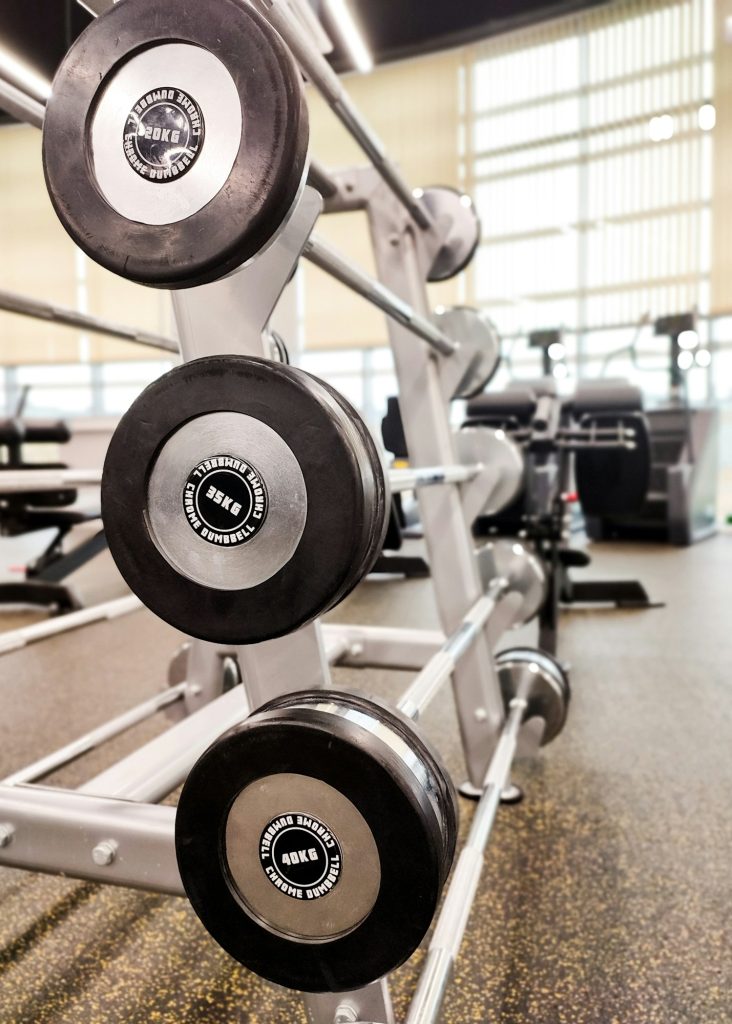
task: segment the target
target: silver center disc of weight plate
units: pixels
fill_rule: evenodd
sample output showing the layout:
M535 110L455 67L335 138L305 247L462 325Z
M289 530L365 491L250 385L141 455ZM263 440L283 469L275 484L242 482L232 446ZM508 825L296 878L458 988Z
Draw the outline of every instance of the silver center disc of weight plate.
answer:
M158 454L148 482L147 524L153 541L167 561L182 575L199 584L225 591L242 590L255 587L274 576L292 557L302 537L307 517L307 489L299 461L280 435L260 420L238 413L223 412L203 415L186 423L169 438ZM223 524L227 516L233 528L246 527L247 515L235 505L226 505L234 491L225 484L227 473L234 479L242 474L242 466L253 469L248 479L261 480L267 499L259 506L264 519L242 536L234 536ZM192 491L192 477L198 470L202 480L216 494L208 506L217 513L216 520L201 507L206 495ZM224 456L230 457L235 467L206 473L206 463ZM193 512L197 510L207 529L201 529ZM210 527L216 532L212 544Z
M209 51L191 44L171 43L153 46L129 60L109 79L99 98L90 127L92 161L97 183L105 199L122 217L145 224L161 225L179 222L202 210L221 190L229 176L240 146L243 125L241 104L236 85L223 63ZM139 132L135 139L135 121Z
M343 794L320 779L293 773L281 773L258 779L243 790L231 806L225 831L226 859L231 879L246 911L269 930L301 941L328 942L353 931L366 917L375 904L380 889L381 873L379 854L372 832L357 807Z

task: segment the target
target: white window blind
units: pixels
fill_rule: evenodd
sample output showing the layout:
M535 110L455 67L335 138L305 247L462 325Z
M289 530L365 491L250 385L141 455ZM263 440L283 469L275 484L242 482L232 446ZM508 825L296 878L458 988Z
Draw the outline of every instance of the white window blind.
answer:
M579 327L578 355L598 359L618 344L617 332L594 330L696 308L707 313L710 302L711 221L714 97L714 0L681 0L675 3L623 0L585 13L487 41L475 47L465 75L464 173L466 186L473 191L484 226L484 238L475 263L473 286L476 301L489 310L503 334L520 335L541 327Z

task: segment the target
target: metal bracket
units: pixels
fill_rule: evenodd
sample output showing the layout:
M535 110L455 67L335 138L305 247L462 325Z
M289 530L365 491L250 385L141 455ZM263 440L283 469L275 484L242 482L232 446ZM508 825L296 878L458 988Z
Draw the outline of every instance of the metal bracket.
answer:
M204 356L227 353L270 357L269 348L263 334L281 295L291 277L322 208L322 198L314 188L305 186L287 221L269 246L227 278L204 286L174 292L172 298L183 358L187 361ZM319 688L330 684L329 670L317 624L311 624L293 634L274 641L245 647L229 648L194 640L189 654L187 680L192 691L186 703L189 710L201 706L223 692L222 658L229 654L236 656L245 683L249 707L254 709L268 699L293 688L293 667L297 665L297 685L302 688Z
M296 268L304 246L322 209L322 197L311 186L306 186L288 219L268 247L226 278L203 286L177 291L172 294L173 307L180 338L182 356L186 362L203 356L227 353L270 356L262 335L285 287Z
M386 979L381 979L354 992L308 994L303 996L309 1024L396 1024L390 995Z
M450 635L483 592L472 537L467 526L463 501L456 487L422 488L418 495L439 611L445 633ZM388 325L399 383L401 411L411 458L416 467L458 463L437 362L425 345L419 344L407 329L391 320ZM427 311L426 276L437 246L437 235L418 229L386 187L380 185L373 193L367 209L379 279L421 314ZM504 719L504 709L487 635L483 635L467 652L454 673L454 686L464 752L471 782L480 785Z
M335 213L359 211L365 211L373 194L380 185L381 180L375 169L370 166L366 166L333 171L329 171L329 179L336 189L336 193L326 198L323 213Z
M0 786L0 821L11 823L13 830L11 838L0 850L0 864L56 874L63 873L72 877L184 896L176 859L174 836L175 808L100 798L71 791L33 786Z

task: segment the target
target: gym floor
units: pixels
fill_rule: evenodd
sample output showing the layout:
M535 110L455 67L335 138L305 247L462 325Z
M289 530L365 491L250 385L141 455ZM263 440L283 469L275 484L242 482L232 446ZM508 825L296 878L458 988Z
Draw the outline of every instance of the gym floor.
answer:
M560 656L572 665L573 700L567 729L536 763L520 765L515 777L527 790L523 804L502 808L444 1015L445 1024L723 1024L732 1021L732 713L730 701L732 540L721 535L693 548L594 545L592 577L638 577L665 607L645 611L576 610L562 618ZM7 1024L216 1024L306 1022L298 998L247 973L216 946L183 900L0 869L0 1023ZM158 691L179 637L145 610L115 622L98 624L0 658L0 774L4 775ZM430 581L367 581L333 614L333 620L436 627ZM161 715L55 775L52 781L72 788L166 726ZM457 779L462 775L451 697L445 692L423 720ZM334 682L382 695L398 694L410 677L404 673L338 670ZM80 576L79 585L98 600L125 592L110 560L104 555ZM396 1017L403 1019L423 959L421 951L392 978ZM469 824L473 805L461 799L462 830ZM26 620L4 613L0 627L9 628Z

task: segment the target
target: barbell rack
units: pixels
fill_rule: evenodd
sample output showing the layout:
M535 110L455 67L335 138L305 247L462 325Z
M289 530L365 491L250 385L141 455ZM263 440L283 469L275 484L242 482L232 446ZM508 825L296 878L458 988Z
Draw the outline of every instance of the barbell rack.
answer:
M369 158L372 166L347 172L354 193L350 201L367 212L375 252L378 281L353 267L308 232L294 261L302 254L386 312L413 469L390 474L395 491L417 488L444 638L428 633L421 645L407 629L360 633L369 651L426 662L397 705L415 718L444 683L452 678L465 758L471 782L483 787L464 857L460 859L432 945L427 967L410 1010L409 1024L426 1024L436 1018L464 929L484 850L509 773L525 708L514 702L507 719L491 650L497 608L510 605L511 588L502 577L484 585L466 515L467 499L460 487L486 467L460 465L433 349L449 356L459 348L430 322L426 288L427 273L442 240L427 209L385 153L383 145L358 112L333 71L281 0L255 0L332 110ZM366 665L348 628L324 630L316 623L278 641L235 650L246 682L223 694L196 662L170 703L186 702L193 692L201 696L201 706L153 740L72 792L22 783L0 786L0 863L183 895L174 846L175 808L154 805L176 789L206 746L268 698L291 690L291 675L301 685L329 686L326 645L332 658ZM246 277L237 272L226 281L175 295L182 358L233 350L223 327L236 314L245 324L235 350L247 355L266 356L261 323L255 323L248 305ZM392 1022L387 991L382 984L374 1002L355 992L351 1003L374 1008L354 1019ZM328 199L341 194L340 177L312 162L309 183ZM277 262L277 240L259 264L288 278L287 253ZM334 1016L322 1001L305 997L315 1024L333 1024ZM14 107L32 124L42 125L43 105L34 101ZM83 4L96 15L111 5L108 0L88 0ZM19 490L27 490L35 470L18 474ZM195 327L203 321L211 326L204 339L195 338ZM80 478L54 476L51 490ZM250 294L256 294L257 273L250 274ZM102 842L112 857L94 856ZM342 996L333 996L333 1006L350 1002ZM414 333L431 347L413 345ZM77 747L70 743L54 757ZM215 656L233 652L221 647Z

